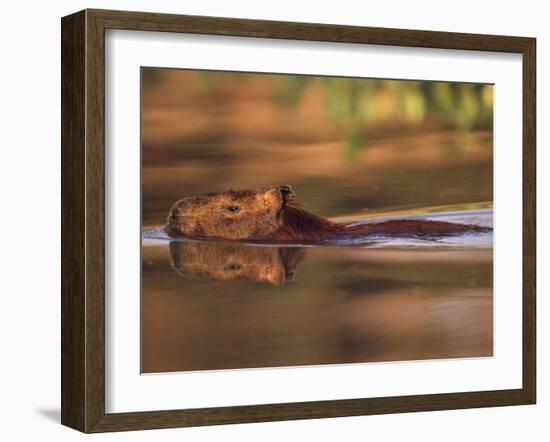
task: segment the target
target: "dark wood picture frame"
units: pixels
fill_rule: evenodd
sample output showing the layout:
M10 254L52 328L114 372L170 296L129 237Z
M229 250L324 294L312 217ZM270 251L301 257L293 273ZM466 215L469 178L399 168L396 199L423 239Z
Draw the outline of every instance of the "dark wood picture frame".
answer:
M536 308L535 304L536 264L536 137L535 133L536 95L536 42L533 38L300 23L100 10L84 10L62 19L62 337L62 424L86 432L98 432L330 417L528 404L536 403ZM105 29L153 31L398 46L504 52L522 54L523 64L523 365L523 387L518 389L339 400L178 410L123 413L105 413L105 402L105 121Z

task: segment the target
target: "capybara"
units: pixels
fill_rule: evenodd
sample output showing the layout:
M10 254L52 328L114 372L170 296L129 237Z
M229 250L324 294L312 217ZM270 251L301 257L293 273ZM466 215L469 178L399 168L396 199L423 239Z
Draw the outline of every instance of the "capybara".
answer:
M169 236L200 239L217 238L215 239L278 242L315 242L348 238L380 235L389 236L444 236L469 232L484 232L493 230L487 227L469 224L462 224L431 220L405 219L361 223L349 222L336 222L310 213L295 201L295 195L290 185L279 185L256 190L230 190L218 193L209 193L185 197L174 204L169 211L165 230Z

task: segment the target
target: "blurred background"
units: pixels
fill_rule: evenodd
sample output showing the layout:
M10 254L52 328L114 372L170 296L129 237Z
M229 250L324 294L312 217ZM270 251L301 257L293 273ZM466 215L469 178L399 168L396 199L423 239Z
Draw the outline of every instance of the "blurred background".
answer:
M255 188L275 184L291 184L296 191L298 199L312 211L330 217L449 205L466 209L471 206L490 205L493 197L492 144L493 86L476 84L280 75L143 68L142 73L142 189L144 227L163 224L169 208L173 202L185 195L236 188Z

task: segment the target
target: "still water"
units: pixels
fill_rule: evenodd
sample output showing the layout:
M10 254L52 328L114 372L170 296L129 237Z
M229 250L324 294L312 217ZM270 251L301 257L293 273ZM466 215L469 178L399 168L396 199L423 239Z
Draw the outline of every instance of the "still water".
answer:
M306 246L185 241L171 242L160 229L172 204L185 195L288 184L294 188L297 200L309 211L327 218L358 222L382 218L419 217L492 226L493 170L492 87L481 85L451 85L416 82L313 78L297 76L145 69L142 73L141 149L142 169L142 372L147 373L181 371L491 356L493 350L492 233L441 238L372 237Z
M396 238L379 237L315 245L282 245L208 241L170 241L159 227L143 232L142 305L142 373L179 371L391 361L491 356L493 350L492 233L472 234L435 238L400 237ZM425 218L492 226L492 208L480 208L472 210L438 210L431 213L405 212L371 218ZM368 219L355 218L359 223Z

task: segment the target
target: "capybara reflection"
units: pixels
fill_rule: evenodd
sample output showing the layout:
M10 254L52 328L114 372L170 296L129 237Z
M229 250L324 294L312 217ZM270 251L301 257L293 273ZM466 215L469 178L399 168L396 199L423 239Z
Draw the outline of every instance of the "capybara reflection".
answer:
M249 280L261 282L268 282L275 285L280 285L287 281L293 280L297 265L301 258L303 253L302 249L297 247L272 247L248 246L235 243L200 242L180 242L172 241L170 245L171 267L182 276L197 279L211 279L227 281L236 280Z
M492 230L482 226L427 220L393 220L377 222L357 223L336 222L310 213L294 200L295 195L290 185L281 185L255 190L230 190L219 193L210 193L186 197L176 202L170 210L167 220L166 231L170 236L202 239L211 238L234 240L287 242L312 242L372 235L407 236L442 236L470 232L482 232Z

